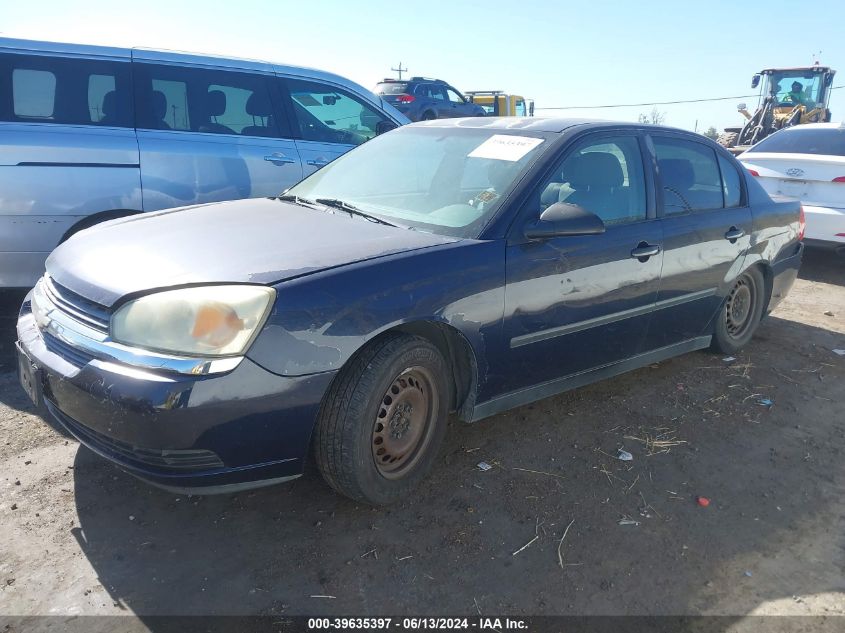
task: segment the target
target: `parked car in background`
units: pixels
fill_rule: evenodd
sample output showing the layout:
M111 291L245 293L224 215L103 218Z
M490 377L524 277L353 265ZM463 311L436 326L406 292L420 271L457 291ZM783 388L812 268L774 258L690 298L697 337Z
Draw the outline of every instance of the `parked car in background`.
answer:
M445 81L420 77L413 77L408 80L385 79L374 88L374 92L413 121L431 120L442 118L485 116L486 112L483 107L470 101Z
M799 199L802 203L806 220L805 241L808 245L834 249L841 254L845 254L845 123L816 123L786 128L770 136L740 155L739 159L768 193Z
M31 287L43 272L45 258L54 247L74 233L99 222L141 212L199 203L278 194L329 161L385 130L409 122L403 115L357 84L330 73L263 62L138 49L120 49L0 38L0 287Z
M657 126L561 119L472 119L410 124L360 146L293 187L284 196L196 206L110 222L73 236L48 258L47 273L24 301L17 324L21 381L28 393L84 444L139 477L168 488L205 494L274 483L299 476L311 450L326 481L342 494L374 504L390 503L407 494L435 464L451 410L468 422L686 352L709 347L731 355L749 342L761 319L785 297L797 275L802 253L799 202L774 202L725 149L699 135Z

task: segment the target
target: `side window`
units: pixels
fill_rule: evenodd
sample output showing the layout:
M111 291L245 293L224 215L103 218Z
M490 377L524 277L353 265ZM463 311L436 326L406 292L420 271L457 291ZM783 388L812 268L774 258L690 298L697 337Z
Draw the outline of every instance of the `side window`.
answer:
M741 204L741 199L742 193L740 176L736 167L723 157L719 155L718 159L723 183L723 191L725 203L725 207L730 208L739 207Z
M632 136L622 136L585 140L567 155L541 187L541 209L558 202L576 204L597 215L608 225L620 224L644 220L647 216L646 190L642 160L638 140Z
M287 133L286 126L280 124L272 106L267 79L262 74L188 67L145 64L136 64L136 82L139 99L139 127L146 129L157 129L246 136L277 137L282 133Z
M446 94L444 90L441 86L434 84L429 84L430 97L435 100L446 101Z
M382 113L358 97L329 85L316 82L297 80L287 80L293 111L303 139L313 141L358 145L374 137L378 123L387 119Z
M655 136L653 138L662 186L664 213L668 215L692 211L718 209L723 208L723 185L715 151L711 148L697 142L674 138Z
M9 101L0 104L0 119L15 122L51 123L73 125L105 125L119 127L133 127L129 63L30 55L4 54L0 56L0 67L8 69L10 80L3 78L7 87L0 99Z
M464 99L453 89L449 88L447 91L448 98L450 102L461 104L465 103Z
M14 107L14 113L16 117L34 119L53 119L55 109L56 75L50 71L15 68L12 72L12 91Z

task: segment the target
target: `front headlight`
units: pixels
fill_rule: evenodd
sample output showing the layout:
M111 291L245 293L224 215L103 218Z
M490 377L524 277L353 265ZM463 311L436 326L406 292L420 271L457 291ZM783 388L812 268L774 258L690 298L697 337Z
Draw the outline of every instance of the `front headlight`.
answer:
M130 301L115 312L111 319L110 336L116 342L147 349L195 356L229 356L243 354L266 319L275 297L275 290L265 287L245 285L219 285L187 288L160 292Z

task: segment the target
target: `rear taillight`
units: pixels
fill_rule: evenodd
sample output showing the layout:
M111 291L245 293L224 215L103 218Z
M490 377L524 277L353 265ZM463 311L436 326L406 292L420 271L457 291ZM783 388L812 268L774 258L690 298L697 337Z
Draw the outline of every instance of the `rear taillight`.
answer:
M833 179L832 182L841 183L845 183L845 176L841 176Z
M397 102L400 103L410 103L414 101L415 97L411 95L402 94L404 95L398 95Z
M804 239L806 224L805 219L805 215L804 211L803 206L800 206L799 216L798 239L800 242Z
M751 175L755 177L759 177L760 175L757 171L752 169L748 169L748 171Z

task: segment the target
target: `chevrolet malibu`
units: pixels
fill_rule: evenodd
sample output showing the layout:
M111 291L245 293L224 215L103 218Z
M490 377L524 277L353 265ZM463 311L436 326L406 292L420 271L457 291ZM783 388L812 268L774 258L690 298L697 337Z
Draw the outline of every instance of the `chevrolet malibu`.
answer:
M774 202L729 153L700 135L661 127L581 120L477 118L426 122L391 131L344 155L278 197L192 206L109 222L73 236L49 257L46 273L23 302L17 327L21 383L30 396L83 444L138 477L168 489L205 494L267 485L298 477L312 457L328 484L353 499L384 505L407 495L435 463L451 412L468 422L680 354L706 348L732 354L749 342L760 321L789 291L801 263L803 225L798 202Z

